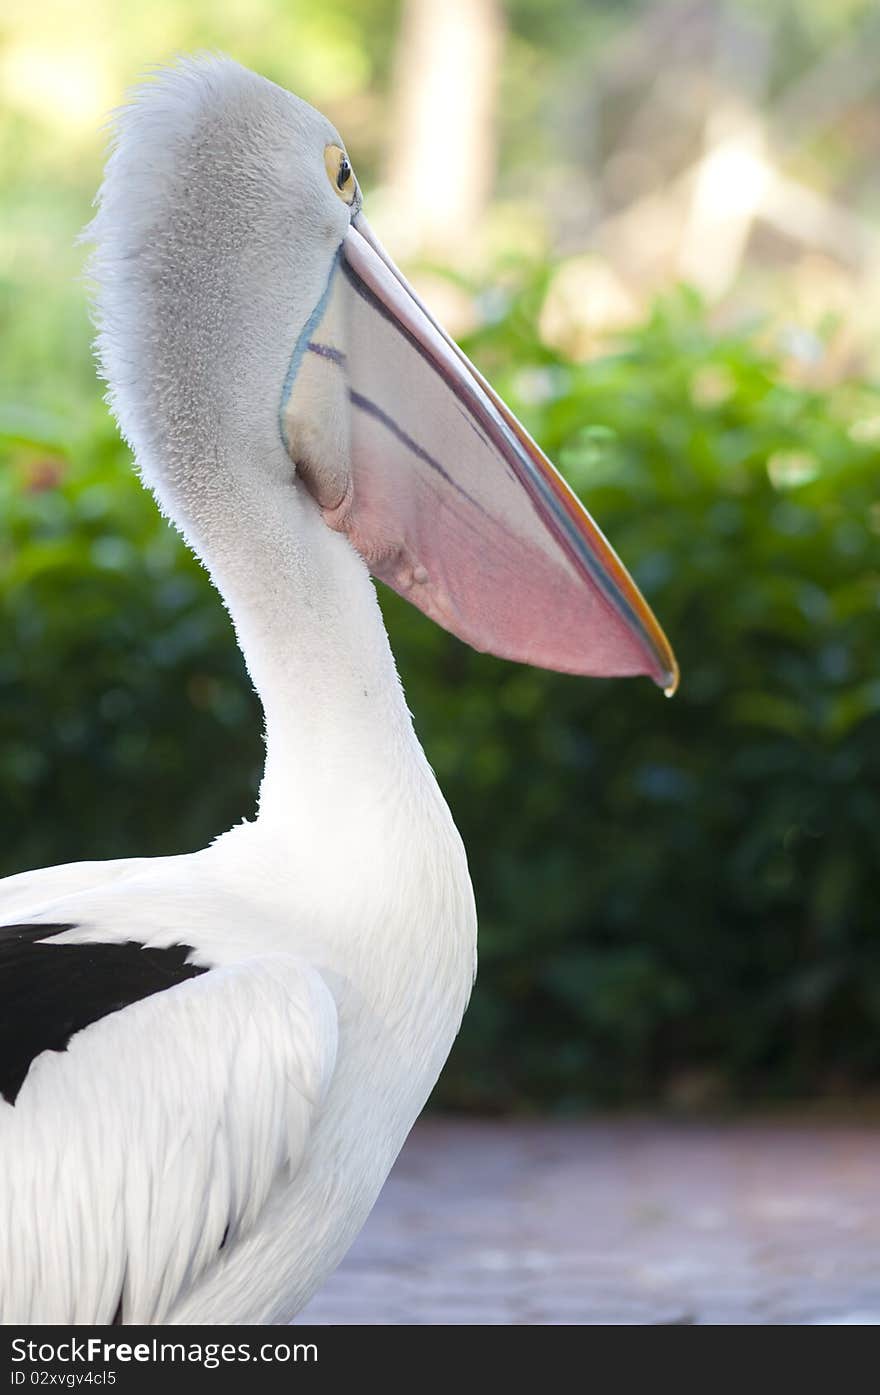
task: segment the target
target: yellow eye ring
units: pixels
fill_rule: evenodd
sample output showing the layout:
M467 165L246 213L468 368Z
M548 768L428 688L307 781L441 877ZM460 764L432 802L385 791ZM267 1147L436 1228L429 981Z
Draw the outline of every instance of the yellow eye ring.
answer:
M354 199L356 191L356 182L351 165L345 152L339 146L331 144L325 147L324 156L325 166L328 178L335 192L345 203L350 205Z

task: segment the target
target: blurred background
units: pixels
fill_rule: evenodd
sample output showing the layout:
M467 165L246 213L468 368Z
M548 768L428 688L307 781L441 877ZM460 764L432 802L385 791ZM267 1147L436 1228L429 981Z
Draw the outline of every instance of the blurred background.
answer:
M587 502L644 589L676 648L684 679L671 703L644 681L598 683L539 673L474 654L387 593L382 600L415 722L469 850L481 921L481 969L476 994L433 1104L473 1112L564 1111L645 1103L686 1112L776 1101L869 1101L880 1083L880 940L875 887L880 836L880 681L876 661L880 596L880 101L880 18L869 0L233 0L205 0L6 0L0 25L0 788L0 874L63 860L190 851L252 811L261 767L260 720L223 607L135 480L94 376L79 234L101 175L104 116L148 65L190 49L222 49L323 108L344 134L379 235Z

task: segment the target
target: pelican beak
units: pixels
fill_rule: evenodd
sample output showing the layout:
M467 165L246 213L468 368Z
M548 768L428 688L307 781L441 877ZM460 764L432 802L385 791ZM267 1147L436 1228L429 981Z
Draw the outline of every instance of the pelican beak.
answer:
M283 403L282 421L294 459L305 461L304 472L331 526L344 532L378 577L475 649L549 669L600 676L647 674L670 694L678 683L678 669L670 645L631 577L587 511L505 404L434 319L382 248L360 213L345 236L325 297L299 342L300 380ZM334 447L323 458L314 445L315 404L319 404ZM303 431L304 410L313 424Z

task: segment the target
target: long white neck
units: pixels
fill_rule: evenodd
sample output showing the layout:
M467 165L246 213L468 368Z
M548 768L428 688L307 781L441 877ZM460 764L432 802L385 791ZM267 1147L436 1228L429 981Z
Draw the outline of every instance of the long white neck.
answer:
M267 756L259 803L259 821L278 826L315 818L321 809L357 816L359 809L380 807L401 779L419 771L434 783L411 724L371 579L364 564L344 538L330 530L302 485L268 472L249 468L246 462L224 476L222 487L188 508L186 533L206 564L227 605L265 715Z

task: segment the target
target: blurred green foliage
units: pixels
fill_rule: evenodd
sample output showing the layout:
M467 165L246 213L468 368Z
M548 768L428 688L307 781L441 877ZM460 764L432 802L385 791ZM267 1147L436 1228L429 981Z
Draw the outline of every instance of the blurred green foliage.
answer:
M821 393L803 385L755 332L711 332L700 303L683 291L666 300L608 356L580 366L562 360L535 337L548 271L541 270L500 301L468 348L594 510L659 614L682 661L682 691L669 703L646 681L591 682L528 670L472 653L390 594L382 598L416 724L468 847L481 917L481 972L474 1000L435 1099L446 1105L481 1109L679 1098L695 1079L703 1098L800 1097L865 1086L880 1072L880 946L873 888L880 824L880 679L877 675L880 390L854 382ZM259 713L219 599L135 480L97 394L55 419L19 407L0 414L0 600L4 621L0 660L1 873L60 860L190 850L252 810L261 757Z

